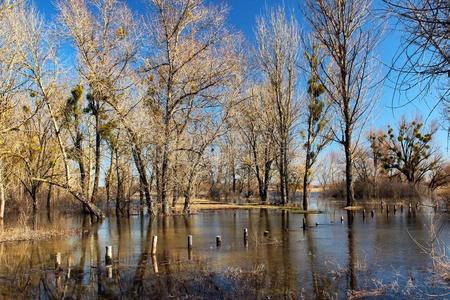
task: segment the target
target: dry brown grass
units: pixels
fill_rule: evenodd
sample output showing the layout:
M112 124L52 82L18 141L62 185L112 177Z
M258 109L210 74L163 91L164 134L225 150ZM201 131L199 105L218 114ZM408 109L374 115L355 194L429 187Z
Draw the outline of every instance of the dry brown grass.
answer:
M370 290L354 290L350 292L349 299L359 299L369 297L378 297L384 295L385 291L384 288L381 287L374 290L368 291Z
M21 210L19 214L17 222L14 227L8 228L0 228L0 243L25 241L38 240L48 239L61 236L65 236L81 232L79 229L66 229L60 228L54 225L50 227L34 229L29 226L27 221L27 217L25 211Z
M240 204L230 203L225 203L214 201L208 199L202 198L197 198L192 201L190 209L193 212L212 210L221 210L248 209L269 209L288 210L292 212L301 213L322 213L318 210L311 210L305 211L298 206L298 204L289 204L285 205L271 204L260 204L256 202ZM175 212L181 212L183 208L184 202L180 201L175 208Z
M79 232L79 230L72 230L50 229L39 229L35 230L27 228L14 228L10 229L0 231L0 243L11 242L29 241L34 240L39 240L48 239L61 236L66 236L70 234L75 234Z

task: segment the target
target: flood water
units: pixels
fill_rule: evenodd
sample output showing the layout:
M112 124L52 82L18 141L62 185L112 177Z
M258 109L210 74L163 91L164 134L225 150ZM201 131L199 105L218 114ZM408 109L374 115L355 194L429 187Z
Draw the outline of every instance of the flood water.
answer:
M361 212L349 213L341 209L342 203L324 200L312 204L325 212L306 216L308 230L302 230L303 214L268 209L210 211L188 216L175 216L150 219L145 215L135 215L127 218L110 217L100 224L89 225L88 220L78 216L53 216L52 223L63 228L83 228L81 233L52 240L0 244L0 298L83 299L137 298L154 299L168 298L223 299L301 299L347 299L351 291L367 292L365 297L401 299L439 297L450 298L449 282L445 282L433 269L432 259L416 243L428 246L430 221L434 219L443 242L449 245L449 219L441 217L431 208L425 207L409 212L406 206L403 211L381 211L379 203L367 204L365 219ZM105 267L105 248L112 244L114 261L112 267ZM150 253L152 235L158 235L157 255L153 258ZM55 272L55 255L58 251L62 255L62 270ZM193 236L193 247L190 252L187 248L187 235ZM248 228L248 243L244 243L243 228ZM223 242L218 248L215 238L219 234ZM46 226L44 216L39 226ZM373 209L375 213L373 218L369 212Z

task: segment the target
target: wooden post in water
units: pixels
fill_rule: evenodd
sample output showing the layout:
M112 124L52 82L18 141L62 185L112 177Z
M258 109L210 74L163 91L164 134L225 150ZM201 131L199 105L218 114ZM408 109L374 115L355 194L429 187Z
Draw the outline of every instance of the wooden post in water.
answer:
M344 221L344 217L342 215L341 217L341 223L345 222Z
M246 248L248 245L248 229L246 228L244 228L244 244Z
M381 210L383 210L383 201L381 201Z
M403 203L402 205L401 203L400 208L401 213L403 213Z
M371 216L373 219L374 215L374 210L371 210Z
M61 253L59 252L57 252L55 256L55 269L56 271L60 271L62 269L61 266Z
M396 212L396 205L394 203L393 207L394 215Z
M71 275L71 268L72 262L72 258L69 254L67 261L67 279L70 279Z
M192 249L193 244L193 240L192 235L188 235L188 249Z
M365 219L366 214L366 210L364 208L362 212L363 219Z
M217 247L221 246L221 236L219 235L217 236L216 237L216 245Z
M152 256L152 264L154 273L158 273L159 272L157 259L156 256Z
M389 205L386 205L386 211L388 215L390 211L389 209Z
M113 255L112 250L112 246L110 245L108 246L106 246L105 261L105 265L107 266L111 266L113 262L113 258L112 257Z
M306 226L307 228L306 224L306 220L304 217L302 221L302 226L303 230L306 230Z
M155 255L157 250L157 248L158 236L154 235L152 238L151 253L153 255Z

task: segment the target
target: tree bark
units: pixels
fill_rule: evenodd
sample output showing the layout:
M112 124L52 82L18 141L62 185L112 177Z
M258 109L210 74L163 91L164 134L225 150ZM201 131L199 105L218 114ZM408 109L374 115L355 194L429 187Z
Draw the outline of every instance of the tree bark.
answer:
M351 136L348 132L348 129L346 132L346 140L344 144L345 151L346 165L346 192L347 206L353 206L354 204L354 193L353 172L352 152L351 147Z
M4 219L5 209L6 200L5 195L5 190L3 180L3 171L0 165L0 220L2 220Z
M96 105L95 120L96 133L95 150L95 163L93 188L91 198L91 202L94 203L97 199L98 190L100 175L101 152L100 150L101 144L100 125L99 106L98 102Z
M156 213L154 208L150 190L151 190L151 183L149 183L144 163L140 149L139 149L135 146L133 150L133 155L136 167L138 171L141 184L142 184L142 191L144 194L146 200L146 204L149 212L149 214L154 214Z
M308 210L309 191L309 153L307 150L307 157L306 159L307 163L305 164L305 168L303 182L303 210Z

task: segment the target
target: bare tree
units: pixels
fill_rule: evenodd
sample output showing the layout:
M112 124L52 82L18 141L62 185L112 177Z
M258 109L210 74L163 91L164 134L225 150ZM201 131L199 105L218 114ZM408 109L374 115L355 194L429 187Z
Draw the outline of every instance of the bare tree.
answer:
M276 114L275 123L274 139L278 147L277 162L279 174L280 191L281 203L285 205L288 201L289 191L289 160L288 155L289 149L292 145L293 131L297 115L297 101L296 96L297 72L299 41L299 31L297 23L293 17L288 18L282 7L270 12L268 16L258 18L256 31L258 47L258 55L257 59L265 80L267 81L269 98L271 101L271 109Z
M367 0L344 0L340 1L326 0L307 0L306 5L306 10L304 14L312 29L313 34L323 49L327 58L320 63L320 68L324 75L323 83L328 96L332 102L337 125L333 130L334 139L344 147L346 162L346 191L347 205L354 205L353 169L352 154L355 147L355 136L358 131L356 125L364 123L373 105L375 97L370 95L368 91L372 84L371 79L373 69L371 64L373 51L380 33L377 25L371 15L371 2Z
M96 201L100 176L102 138L101 133L107 117L107 104L112 103L116 104L121 101L126 89L130 87L129 75L131 70L130 65L136 54L138 44L135 33L132 14L125 5L116 0L65 0L58 3L61 22L67 30L67 33L72 40L78 55L79 71L80 76L87 84L89 88L87 110L92 114L95 124L95 148L94 175L91 198L91 202Z
M93 203L86 198L80 188L72 179L73 175L71 165L67 151L66 137L63 128L62 124L64 120L61 115L63 105L61 99L65 93L62 86L59 84L61 77L59 65L56 56L56 42L52 40L43 25L42 21L33 9L29 9L23 8L15 14L14 18L16 25L11 33L20 40L20 47L16 50L21 59L21 68L23 76L27 79L27 83L26 87L30 94L35 98L37 103L41 102L45 105L60 152L62 164L64 167L63 175L50 181L42 178L34 178L34 180L38 180L50 183L61 187L68 191L72 196L83 204L92 216L98 220L104 217L103 212Z
M276 122L276 115L273 109L272 102L268 93L266 86L254 86L250 92L251 96L247 100L242 102L239 106L239 112L236 116L236 121L235 123L244 145L250 154L250 159L253 172L258 182L258 191L261 202L267 202L268 198L268 191L272 173L272 166L276 158L276 150L274 138Z
M382 0L386 3L388 12L397 18L402 35L401 46L394 57L393 62L393 69L396 74L395 82L397 88L402 89L409 90L414 87L419 87L419 93L425 95L434 85L441 91L440 100L448 103L449 88L447 82L450 70L450 59L448 41L450 37L450 30L448 18L450 11L450 6L448 1L440 0Z
M420 97L427 97L429 102L430 91L437 91L437 102L433 107L443 104L443 121L447 123L444 126L450 138L450 90L447 79L450 75L450 58L449 49L450 29L449 22L450 6L447 0L383 0L387 6L387 12L397 18L402 35L401 45L395 54L392 62L393 80L396 90L406 92L413 91L414 96L410 101Z
M163 1L159 0L152 0L151 4L152 14L150 15L149 34L152 38L146 46L149 50L145 57L145 73L148 84L148 105L155 132L154 140L156 149L155 167L158 197L162 204L162 210L165 215L169 213L168 195L171 177L170 172L174 163L174 155L176 136L182 134L189 125L192 113L199 107L207 108L208 99L215 99L221 94L221 90L232 82L241 60L236 54L235 43L239 40L238 36L227 31L225 27L226 8L218 6L206 6L202 0Z

